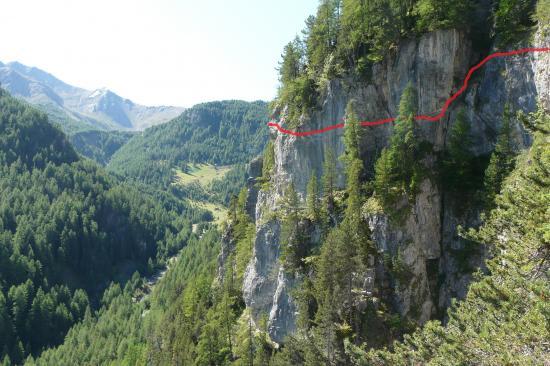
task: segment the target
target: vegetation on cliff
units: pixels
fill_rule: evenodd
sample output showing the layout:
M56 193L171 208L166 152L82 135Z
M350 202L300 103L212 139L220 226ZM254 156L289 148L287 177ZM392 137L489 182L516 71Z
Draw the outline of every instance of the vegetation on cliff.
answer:
M276 104L286 107L286 119L292 127L299 126L301 114L306 115L317 108L318 97L326 90L327 83L332 79L350 76L360 79L369 79L373 64L391 56L401 40L417 37L427 32L443 29L457 29L472 33L473 41L488 44L494 39L501 48L524 41L538 21L544 25L550 8L547 0L538 1L532 0L502 0L495 2L494 7L488 11L483 4L470 0L376 0L372 1L358 0L321 0L316 15L308 18L301 36L286 45L282 53L279 70L281 84Z

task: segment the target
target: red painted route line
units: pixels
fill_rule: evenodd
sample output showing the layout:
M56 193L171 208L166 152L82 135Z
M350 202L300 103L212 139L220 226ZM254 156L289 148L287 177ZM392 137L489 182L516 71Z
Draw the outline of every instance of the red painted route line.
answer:
M473 73L482 67L489 61L495 58L510 56L534 52L550 52L550 47L545 47L543 48L526 48L505 52L498 52L489 55L476 65L470 69L465 78L462 87L455 93L447 99L444 105L438 114L433 116L425 115L421 115L415 116L415 120L430 121L439 121L446 113L452 103L462 94L466 91L469 82ZM278 131L282 133L300 137L319 134L344 127L344 123L335 124L321 129L299 132L286 129L274 121L268 123L268 126L275 127ZM359 122L363 126L375 126L393 122L397 119L394 117L387 118L373 121L367 121Z

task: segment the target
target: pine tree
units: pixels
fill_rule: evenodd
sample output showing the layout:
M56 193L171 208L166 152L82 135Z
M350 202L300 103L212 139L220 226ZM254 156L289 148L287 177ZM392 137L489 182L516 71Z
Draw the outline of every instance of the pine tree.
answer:
M315 222L319 221L320 216L319 197L318 181L317 176L315 171L313 171L307 186L306 205L306 214L309 219Z
M235 223L237 219L237 197L234 195L231 196L229 206L228 212L228 216L231 222Z
M471 0L419 0L415 5L413 13L418 17L417 22L417 30L421 32L432 31L436 29L455 28L465 27L472 20L469 18L473 9L473 4Z
M302 258L305 257L307 249L307 243L300 228L299 199L292 183L287 189L283 198L283 202L284 218L282 222L281 235L281 259L285 265L285 269L291 272L295 271L301 268L302 264Z
M2 348L10 343L11 343L13 335L12 336L13 331L13 327L6 300L1 290L0 291L0 351L0 358L2 355Z
M391 155L388 149L384 148L380 156L375 163L375 176L374 185L376 194L380 199L384 207L390 206L396 199L394 192L395 190L393 186L395 179L392 169L393 165L391 159Z
M346 321L351 325L353 313L353 297L352 293L353 287L353 274L361 270L367 258L370 247L370 233L366 224L362 219L361 212L362 202L361 183L360 179L363 166L360 156L361 130L352 102L349 102L347 107L345 131L344 135L345 153L344 158L346 173L346 189L347 193L346 208L341 226L341 236L343 240L338 241L336 257L341 286L346 289L344 295L346 299Z
M347 193L348 197L346 203L347 205L344 218L344 225L348 225L350 229L356 230L359 225L361 206L361 184L360 179L363 166L360 156L361 131L361 127L353 106L353 102L349 102L346 111L346 120L344 136L345 152L342 158L345 161Z
M410 82L404 90L400 100L398 117L395 123L395 128L390 143L390 152L392 155L392 162L397 178L400 182L404 191L410 194L414 192L414 184L413 179L416 172L414 167L418 166L419 150L419 140L416 133L416 126L414 118L417 111L416 93Z
M237 220L240 222L246 223L248 220L248 215L246 210L246 206L248 197L248 191L246 187L243 187L239 193L237 200L237 209L236 207L237 215Z
M268 321L267 316L263 315L260 319L259 324L259 333L256 337L256 342L257 346L255 351L254 364L259 365L264 365L269 366L271 357L272 349L269 341L268 330Z
M318 348L322 350L325 358L329 361L333 359L336 346L336 332L335 325L338 319L337 313L338 309L338 305L335 299L341 298L337 292L338 284L338 271L341 269L336 266L339 264L336 260L340 243L343 239L339 230L335 229L330 232L325 240L321 249L320 257L316 271L317 275L314 283L318 309L315 316L315 323L319 325L316 330L319 334L316 340L319 342Z
M226 334L228 347L229 349L229 354L232 355L233 353L232 328L235 318L232 308L234 304L234 300L230 292L232 289L226 288L223 292L221 303L223 304L223 316L224 330ZM224 281L227 282L232 282L230 281Z
M449 142L446 150L444 154L442 174L443 172L444 183L447 188L456 192L464 192L469 190L472 186L474 182L472 161L473 157L471 150L473 142L470 133L470 125L466 119L465 111L462 108L458 113L454 124L450 132Z
M11 361L8 355L6 354L3 359L1 365L2 366L9 366L11 365Z
M511 118L511 114L509 105L506 105L503 112L502 123L497 140L494 151L491 156L489 164L485 172L484 186L485 186L486 203L490 208L493 204L494 198L500 191L505 177L511 172L514 167L515 159L515 153L513 148Z
M321 216L321 221L327 228L330 224L330 217L333 212L335 203L334 200L334 192L336 188L336 164L335 155L332 149L328 148L325 152L323 167L322 185L323 185Z
M346 168L347 184L347 192L346 209L344 213L344 219L341 226L346 238L341 244L340 252L343 256L342 260L347 261L352 265L354 270L358 269L362 263L365 263L371 246L370 239L370 234L367 223L363 219L361 214L362 202L362 198L360 176L362 169L362 161L357 158L348 163ZM348 286L349 294L351 297L351 271L348 274Z
M338 35L340 26L340 13L341 7L340 0L322 0L319 6L315 20L308 30L307 47L307 53L309 64L309 69L316 75L321 74L325 64L325 62L336 48Z
M536 1L528 0L500 0L495 10L494 17L495 22L494 26L497 37L497 43L499 47L506 46L522 39L525 35L534 25L533 17Z
M269 140L264 150L263 155L262 177L261 179L264 184L270 181L273 168L274 168L275 162L274 146L273 141Z
M303 68L302 63L302 47L300 39L297 36L293 41L288 43L284 48L283 53L281 56L282 60L279 64L279 75L280 80L284 85L296 79L300 74Z
M344 160L349 161L360 158L360 145L361 141L362 133L361 127L355 109L355 103L353 100L347 103L346 112L344 137L345 151Z
M375 185L379 198L385 209L391 211L391 206L399 197L406 195L410 202L414 199L419 187L418 186L422 177L422 166L420 161L422 157L420 152L420 139L417 135L414 117L417 111L416 107L417 103L415 90L409 82L403 92L399 106L399 114L396 120L393 133L390 139L390 143L388 148L384 150L375 165Z

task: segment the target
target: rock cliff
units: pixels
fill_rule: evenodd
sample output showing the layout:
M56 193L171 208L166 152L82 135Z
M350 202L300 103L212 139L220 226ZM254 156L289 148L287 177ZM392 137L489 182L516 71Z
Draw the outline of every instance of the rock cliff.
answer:
M470 268L482 265L483 253L464 259L454 255L468 244L456 235L457 225L474 226L479 223L479 211L459 209L457 203L447 195L444 188L427 179L420 184L420 192L402 224L394 224L383 214L367 210L363 213L369 225L379 254L373 266L377 293L387 296L397 312L421 324L439 314L449 305L452 298L464 296L471 276ZM319 129L342 121L347 102L354 99L356 110L361 120L371 120L396 116L400 95L410 81L418 92L418 113L427 114L439 111L447 98L460 87L469 68L485 56L474 51L466 34L453 30L435 32L402 43L396 52L385 61L374 66L370 80L362 81L346 78L331 80L320 97L319 108L301 117L299 130ZM343 152L342 130L301 138L273 131L275 161L269 190L251 191L255 208L256 235L252 258L247 268L243 285L244 300L255 321L267 314L269 336L277 343L295 329L296 309L291 290L298 280L287 275L279 262L281 224L273 213L278 211L283 191L292 182L300 198L305 200L306 186L312 172L322 173L324 152L331 148L339 157ZM550 108L550 55L546 53L494 59L475 74L466 93L455 103L440 122L420 122L421 137L433 146L434 154L442 150L459 107L466 108L475 144L474 154L482 156L492 152L505 104L510 103L514 110L534 111L538 98L546 109ZM366 128L362 143L365 172L372 177L373 165L381 149L387 145L393 126L387 125ZM412 275L406 281L390 277L384 259L389 257L401 260ZM514 140L518 149L530 145L530 138L519 123L514 123ZM283 126L287 123L284 107L275 110L275 116ZM539 32L535 38L535 45L550 44L550 39ZM343 169L339 166L338 186L344 187ZM435 163L428 158L427 165Z

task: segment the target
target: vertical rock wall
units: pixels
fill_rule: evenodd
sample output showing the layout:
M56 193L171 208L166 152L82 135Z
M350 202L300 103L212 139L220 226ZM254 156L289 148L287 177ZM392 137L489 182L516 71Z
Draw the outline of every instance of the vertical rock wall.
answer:
M439 111L446 99L461 86L468 69L480 60L481 55L474 54L468 39L464 34L454 30L431 32L419 39L404 42L396 53L383 63L374 66L371 80L364 82L348 79L331 80L321 98L320 107L302 119L302 130L319 129L342 121L348 100L355 100L357 112L362 121L396 116L400 95L410 81L418 91L418 109L421 115ZM451 298L464 296L471 275L461 272L450 251L464 245L456 234L456 225L477 225L478 212L457 213L444 194L444 188L426 179L404 224L395 226L383 215L369 214L367 218L379 252L393 257L398 256L413 273L408 283L390 282L392 301L396 311L421 323L425 322L439 310L448 306ZM330 149L339 157L343 152L342 129L314 136L299 137L273 132L275 159L271 189L258 192L255 210L256 232L252 258L246 272L243 286L244 300L256 322L263 315L268 317L268 327L271 338L278 343L295 330L296 308L290 292L296 280L287 277L279 262L280 244L280 223L274 214L279 208L279 201L291 181L301 199L305 199L307 183L313 171L321 175L325 152ZM529 111L535 110L538 97L548 108L550 84L550 56L545 54L521 56L490 61L484 68L474 75L467 93L454 104L448 114L439 122L422 122L420 128L423 138L432 144L435 151L442 150L458 107L465 107L471 123L476 155L486 154L492 151L505 103L510 102L514 108ZM387 145L393 126L387 125L366 128L363 143L365 169L371 174L375 160L381 149ZM515 124L515 138L518 149L530 145L530 137L519 124ZM338 185L344 188L343 170L339 163ZM377 276L383 275L385 270L382 260L377 263ZM549 39L538 34L536 44L549 44ZM285 109L276 114L281 124L285 125ZM475 264L483 262L481 255Z

